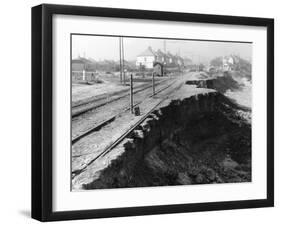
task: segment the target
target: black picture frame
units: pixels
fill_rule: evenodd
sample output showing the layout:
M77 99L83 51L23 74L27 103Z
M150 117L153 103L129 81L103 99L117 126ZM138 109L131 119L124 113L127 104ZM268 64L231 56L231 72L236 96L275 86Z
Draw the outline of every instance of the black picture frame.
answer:
M158 214L204 211L266 207L274 206L274 20L266 18L240 17L234 16L210 15L170 12L150 11L126 9L73 6L43 4L32 8L32 218L42 221L49 221L115 217ZM54 212L52 209L52 202L53 198L52 189L52 122L53 99L52 88L52 17L56 14L90 16L117 18L139 19L204 23L231 25L261 26L267 28L267 198L263 199L251 200L201 203L189 204L173 204L169 205L103 209L65 211L61 212Z

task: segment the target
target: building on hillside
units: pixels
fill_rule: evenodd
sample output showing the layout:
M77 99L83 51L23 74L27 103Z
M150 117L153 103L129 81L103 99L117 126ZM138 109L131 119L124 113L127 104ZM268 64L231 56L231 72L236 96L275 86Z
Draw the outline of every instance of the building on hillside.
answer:
M163 68L163 64L159 62L155 62L154 65L153 74L154 72L156 76L162 77L164 74Z
M178 55L174 55L169 52L166 54L159 49L155 51L150 47L149 46L146 50L137 56L136 65L139 69L143 70L148 69L153 69L156 65L157 67L157 71L159 71L162 73L156 73L160 76L164 75L163 74L163 69L164 65L167 70L173 68L173 70L179 70L184 67L184 59Z
M146 50L137 56L136 65L136 66L141 68L144 67L146 69L153 69L154 62L156 61L156 56L157 56L155 52L154 52L150 46L146 49Z
M176 53L175 58L175 62L179 67L183 67L184 65L184 59L178 55Z
M162 63L163 64L166 60L166 56L164 52L163 52L159 49L158 49L155 54L156 54L156 61Z
M233 70L234 64L234 58L231 56L226 56L222 58L222 70L225 71L229 71Z
M84 71L82 70L89 71L93 69L93 67L94 63L91 61L85 58L79 56L78 58L74 59L72 59L72 71Z
M166 61L167 65L169 65L173 64L175 59L174 56L175 55L172 55L169 51L166 55Z
M72 71L81 71L85 70L85 62L83 60L79 59L73 59L72 62Z

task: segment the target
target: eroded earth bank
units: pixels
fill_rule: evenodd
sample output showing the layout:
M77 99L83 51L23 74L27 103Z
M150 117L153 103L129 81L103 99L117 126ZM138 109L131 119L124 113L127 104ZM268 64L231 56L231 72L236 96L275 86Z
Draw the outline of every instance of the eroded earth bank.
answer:
M184 85L157 109L117 147L101 159L96 160L91 166L72 180L73 188L77 190L82 189L110 188L175 185L246 182L251 181L251 124L250 113L245 109L239 106L219 92L209 87L199 88L195 82Z

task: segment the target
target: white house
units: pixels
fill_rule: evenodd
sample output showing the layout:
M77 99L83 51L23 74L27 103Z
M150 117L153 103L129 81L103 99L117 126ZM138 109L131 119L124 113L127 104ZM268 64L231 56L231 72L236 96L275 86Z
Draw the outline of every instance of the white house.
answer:
M223 57L222 60L222 67L223 71L228 71L232 70L234 64L234 60L233 57L229 56L227 57Z
M152 69L154 65L154 63L156 60L156 52L155 54L151 47L148 47L146 50L137 56L136 65L136 66L141 67L139 66L143 66L147 69Z
M172 55L169 51L167 54L167 59L166 60L168 64L176 63L174 62L175 58L174 60L174 55Z
M146 69L153 69L155 64L158 63L167 67L177 67L175 66L183 67L184 65L184 60L178 55L174 55L169 52L166 54L159 49L156 51L155 51L150 47L149 46L146 50L137 56L136 65L138 67L143 67Z

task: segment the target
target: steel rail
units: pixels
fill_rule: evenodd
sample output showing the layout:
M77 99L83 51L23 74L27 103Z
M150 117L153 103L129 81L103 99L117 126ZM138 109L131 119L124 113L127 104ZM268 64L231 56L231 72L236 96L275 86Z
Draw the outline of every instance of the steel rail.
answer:
M85 106L90 105L97 101L101 101L103 99L108 99L105 97L99 99L93 100L92 100L88 102L79 104L72 107L72 111L75 111L75 109L80 108L82 108L84 105L86 109L83 109L77 112L72 113L72 118L75 117L76 117L87 112L103 106L110 103L115 101L126 97L129 95L126 90L125 92L124 90L125 94L118 97L110 100L91 107L86 108L88 107ZM138 89L133 93L136 94L147 89L151 88L152 86L153 85L149 85ZM157 86L170 79L164 79L166 80L159 81L159 82L155 84Z
M110 144L100 153L85 166L83 168L72 172L72 179L84 171L85 171L86 168L99 158L104 156L107 154L114 148L119 144L131 133L146 119L147 119L150 114L165 100L166 100L166 98L162 98L157 104L153 106L154 107L143 116L130 128L112 143ZM178 86L169 93L166 95L168 95L172 92L177 88L181 86L182 86L182 84ZM173 83L175 83L174 81Z
M120 115L125 112L131 109L129 108L131 107L127 107L127 108L113 116L103 121L96 126L90 128L83 133L77 136L72 139L72 145L84 137L88 135L93 132L100 130L101 128L105 126L111 122ZM133 107L135 107L139 105L148 98L149 98L159 93L173 85L176 81L172 81L171 83L159 90L153 95L153 94L148 96L148 97L134 104Z

